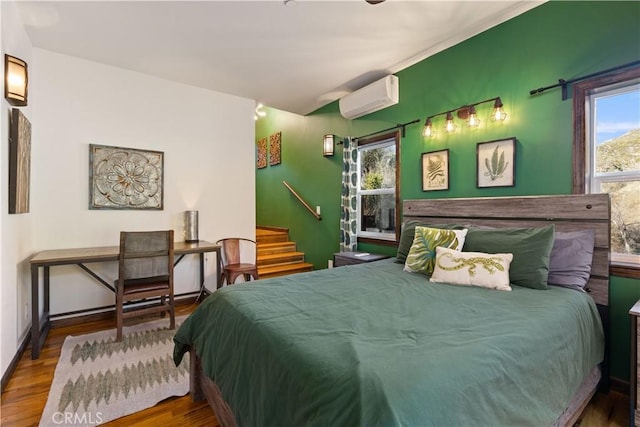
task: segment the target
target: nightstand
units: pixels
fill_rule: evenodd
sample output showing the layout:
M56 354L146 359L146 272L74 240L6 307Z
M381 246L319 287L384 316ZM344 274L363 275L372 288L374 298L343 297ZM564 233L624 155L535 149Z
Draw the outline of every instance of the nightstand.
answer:
M633 305L629 312L631 316L631 363L630 378L631 382L630 393L630 399L631 411L630 415L631 425L640 426L640 395L638 387L638 375L640 371L639 367L640 341L638 334L640 331L639 325L640 321L640 300Z
M341 252L334 254L334 265L335 267L365 263L367 263L384 259L391 257L389 255L375 254L364 252Z

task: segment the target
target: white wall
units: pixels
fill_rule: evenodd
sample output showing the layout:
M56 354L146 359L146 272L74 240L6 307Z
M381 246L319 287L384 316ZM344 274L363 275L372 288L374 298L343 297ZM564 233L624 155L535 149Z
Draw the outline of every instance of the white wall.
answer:
M117 245L120 230L134 230L174 228L177 240L183 240L183 212L192 209L199 210L199 238L212 241L231 235L254 237L255 228L254 101L188 86L72 57L34 48L30 66L32 142L32 164L30 228L24 232L31 242L22 253L22 260L38 250L65 248ZM89 210L89 144L95 144L164 151L164 211ZM56 314L114 304L114 295L74 266L51 268L51 313ZM30 278L26 266L17 273L17 295L11 297L12 313L3 316L3 351L2 370L6 370L5 355L12 358L20 341L8 334L5 346L5 328L14 328L22 337L31 323L24 322L24 304L30 305ZM176 294L198 290L197 256L184 258L175 271ZM117 276L116 263L90 265L109 281ZM215 290L214 256L208 256L206 286ZM2 252L3 286L15 286L4 273L5 260L14 262L5 247ZM20 240L23 234L15 234L11 239ZM10 250L21 245L16 241Z
M33 226L35 219L31 213L8 215L8 148L9 120L11 107L3 97L0 102L0 192L2 196L0 206L0 340L0 366L3 374L16 353L19 344L25 336L30 325L29 320L18 314L20 306L30 298L30 288L28 259L34 250ZM4 75L4 53L24 59L31 67L32 59L32 46L24 29L15 2L0 1L2 61L2 75ZM32 102L29 106L19 108L33 122Z

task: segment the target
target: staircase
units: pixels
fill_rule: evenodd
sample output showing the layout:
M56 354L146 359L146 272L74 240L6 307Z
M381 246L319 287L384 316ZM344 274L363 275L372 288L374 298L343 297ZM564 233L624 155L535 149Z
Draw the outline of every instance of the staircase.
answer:
M313 271L313 265L304 261L304 253L297 251L297 247L296 243L289 240L288 230L283 228L257 227L256 232L258 274L260 279L285 275L309 271Z

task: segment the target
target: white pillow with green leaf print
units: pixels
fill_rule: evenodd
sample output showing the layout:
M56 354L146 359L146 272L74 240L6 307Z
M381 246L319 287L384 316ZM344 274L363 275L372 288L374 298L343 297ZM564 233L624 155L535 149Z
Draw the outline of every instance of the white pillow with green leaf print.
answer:
M406 259L404 270L410 272L421 273L429 275L433 272L436 254L436 248L440 246L454 249L461 250L464 244L465 239L468 229L458 230L442 229L417 226L415 230L414 240Z
M511 291L509 276L509 267L514 255L510 253L503 253L491 254L476 252L462 252L440 247L436 251L436 258L434 270L429 281L434 282L456 285L475 286L492 289Z

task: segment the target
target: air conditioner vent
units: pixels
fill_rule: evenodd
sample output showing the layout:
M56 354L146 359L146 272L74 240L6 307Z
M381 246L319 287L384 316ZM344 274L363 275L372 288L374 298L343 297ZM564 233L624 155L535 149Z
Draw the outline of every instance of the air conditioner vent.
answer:
M398 77L394 75L389 75L347 95L339 100L339 106L341 115L346 118L351 119L357 118L399 103L399 86Z

